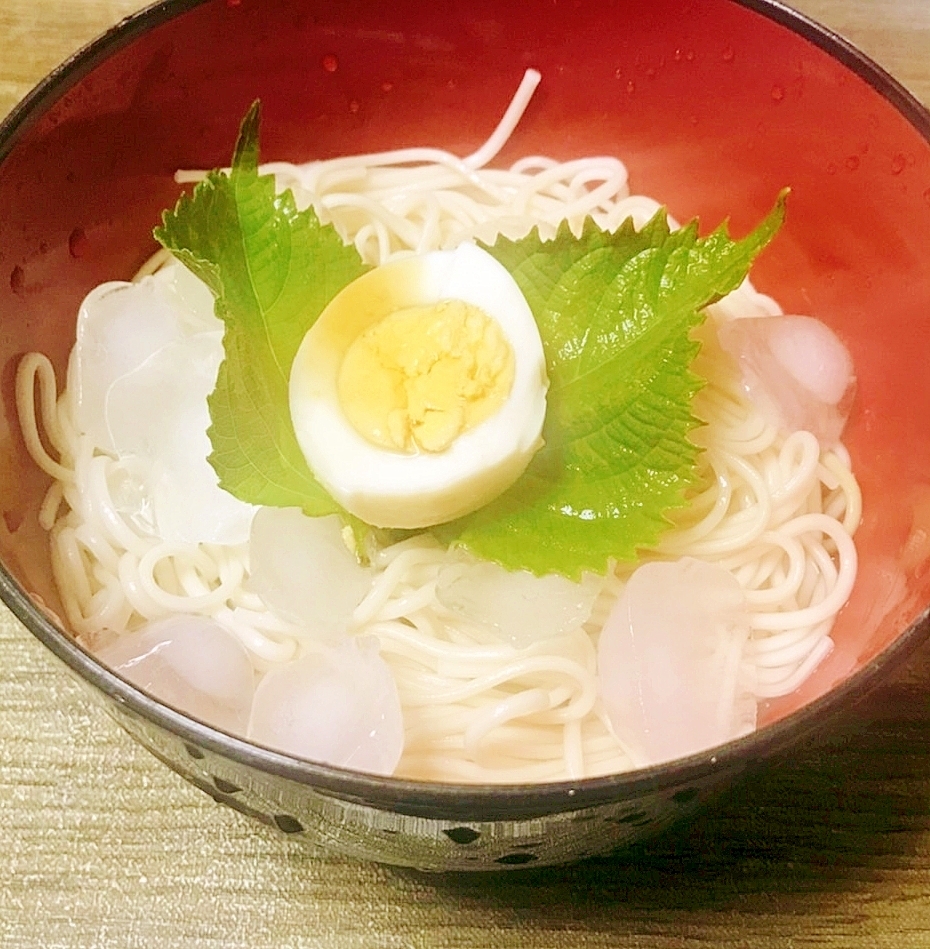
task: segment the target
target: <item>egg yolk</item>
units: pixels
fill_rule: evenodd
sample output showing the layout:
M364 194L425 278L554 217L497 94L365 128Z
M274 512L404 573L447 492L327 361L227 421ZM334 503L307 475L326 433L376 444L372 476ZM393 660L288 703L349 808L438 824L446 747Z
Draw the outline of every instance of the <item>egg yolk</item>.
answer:
M397 310L368 328L356 338L346 352L338 373L337 390L342 410L356 431L371 444L407 453L444 451L460 436L494 414L505 403L513 385L515 366L514 352L498 323L476 306L457 300L444 300L436 303Z

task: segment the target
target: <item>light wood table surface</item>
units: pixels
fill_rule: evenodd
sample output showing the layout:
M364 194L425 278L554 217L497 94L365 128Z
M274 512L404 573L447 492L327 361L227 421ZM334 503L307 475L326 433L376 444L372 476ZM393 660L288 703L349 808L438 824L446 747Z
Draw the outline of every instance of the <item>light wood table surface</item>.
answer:
M81 949L156 947L364 947L462 949L631 946L640 949L773 949L777 947L930 947L930 649L923 649L896 678L859 709L846 732L730 791L699 819L632 853L566 868L482 877L433 877L362 864L308 850L213 802L178 778L120 732L9 614L0 609L0 946ZM52 67L112 24L145 5L137 0L0 0L0 115L4 114ZM794 6L858 44L924 102L930 103L930 0L794 0Z

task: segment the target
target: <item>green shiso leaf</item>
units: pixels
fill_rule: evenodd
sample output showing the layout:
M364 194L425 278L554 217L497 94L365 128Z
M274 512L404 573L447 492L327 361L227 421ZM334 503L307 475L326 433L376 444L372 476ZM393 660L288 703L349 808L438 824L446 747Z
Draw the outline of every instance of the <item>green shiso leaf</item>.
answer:
M698 450L688 436L699 422L691 413L691 401L703 382L689 369L699 347L689 334L705 319L701 309L737 287L758 255L779 229L784 219L786 193L782 193L772 211L750 235L738 242L730 238L725 224L703 239L699 237L696 222L671 233L663 210L637 233L629 220L609 235L588 220L579 239L564 224L552 241L541 241L536 230L522 240L499 239L489 251L510 271L528 300L541 332L550 378L544 445L520 480L490 505L435 532L445 541L457 541L476 554L511 568L578 576L584 569L602 573L609 559L634 560L640 549L654 545L669 525L667 514L686 503L686 490L694 483Z
M699 347L690 334L703 320L703 308L737 287L784 220L786 192L765 219L744 240L732 241L725 225L701 239L696 222L671 233L663 210L637 232L629 220L611 234L587 220L579 238L564 224L552 240L542 241L536 230L517 242L502 238L487 250L515 277L538 322L550 379L544 446L511 489L479 511L433 530L442 541L459 544L508 568L578 577L584 570L603 572L610 559L624 560L655 544L669 525L668 514L683 505L695 480L698 450L688 436L699 423L691 411L692 398L703 384L690 368ZM155 238L210 286L216 298L216 312L225 325L224 358L210 402L212 463L223 488L242 500L260 505L301 507L309 515L341 513L361 537L366 528L343 511L313 476L297 443L290 420L288 386L291 365L304 335L336 293L367 270L357 253L311 211L298 211L291 192L276 194L273 176L258 175L258 103L243 120L230 174L214 171L165 215Z
M253 105L243 121L229 174L212 170L190 196L182 196L173 210L164 213L162 226L156 229L155 238L208 285L216 297L216 314L225 324L224 355L214 392L209 396L211 461L223 488L244 501L260 505L301 507L310 516L341 512L341 508L315 479L298 445L290 419L288 385L291 364L304 335L336 293L367 269L354 248L346 246L332 227L322 225L312 209L298 212L291 191L276 195L274 177L258 175L259 103Z

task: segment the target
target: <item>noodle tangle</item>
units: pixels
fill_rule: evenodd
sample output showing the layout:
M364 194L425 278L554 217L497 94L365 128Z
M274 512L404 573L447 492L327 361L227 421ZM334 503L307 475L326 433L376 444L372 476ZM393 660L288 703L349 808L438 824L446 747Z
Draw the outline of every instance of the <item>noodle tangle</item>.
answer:
M396 680L404 712L406 744L397 775L436 781L526 783L581 778L631 769L639 763L613 734L598 696L597 643L600 627L624 586L632 564L584 581L595 594L590 620L568 632L519 648L450 612L435 594L439 572L463 553L445 550L425 535L373 552L374 581L352 617L351 634L375 639ZM750 635L730 641L721 702L733 702L743 682L759 700L790 693L830 651L832 622L849 595L857 568L852 536L861 515L860 494L841 447L827 452L808 431L782 435L745 399L732 364L715 342L715 320L780 313L775 303L746 284L710 309L694 371L708 381L695 398L693 411L705 424L693 434L702 451L699 481L689 505L646 559L702 558L731 572L743 590L750 608ZM69 627L91 649L98 637L131 630L150 620L181 612L211 616L239 639L260 673L308 652L325 648L306 630L274 614L249 587L249 545L167 543L156 535L149 499L141 496L131 457L113 457L76 426L73 393L67 388L58 396L54 371L46 356L31 353L20 362L15 396L26 446L39 467L53 480L38 517L50 536L52 566ZM439 149L417 148L297 165L274 163L262 167L304 207L313 207L370 265L503 234L517 239L536 226L545 239L565 220L577 234L586 216L611 231L630 215L639 227L660 208L653 199L628 193L626 168L615 158L599 157L562 162L532 155L506 169L486 168L519 119L539 78L531 70L494 135L464 160ZM174 261L161 251L136 275L139 280ZM203 173L185 171L177 180L196 181ZM754 708L745 717L746 731L754 725Z

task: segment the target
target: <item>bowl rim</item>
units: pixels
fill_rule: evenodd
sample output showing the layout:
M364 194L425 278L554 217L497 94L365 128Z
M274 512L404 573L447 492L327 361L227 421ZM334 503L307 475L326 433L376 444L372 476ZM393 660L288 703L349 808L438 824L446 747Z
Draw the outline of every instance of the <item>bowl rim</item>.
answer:
M25 592L4 564L0 562L0 597L22 624L78 677L126 712L178 737L186 744L336 798L408 816L468 823L518 820L618 803L645 794L684 789L771 756L788 742L795 743L876 686L885 675L912 654L930 635L930 605L898 637L855 673L812 702L753 733L688 757L622 773L582 779L532 784L456 784L372 775L300 759L256 745L190 718L161 703L106 669L57 625ZM73 87L102 62L150 30L213 0L161 0L121 20L52 70L13 109L0 124L0 167L24 134ZM930 111L885 70L841 36L778 0L725 0L766 17L820 48L870 85L930 144Z

